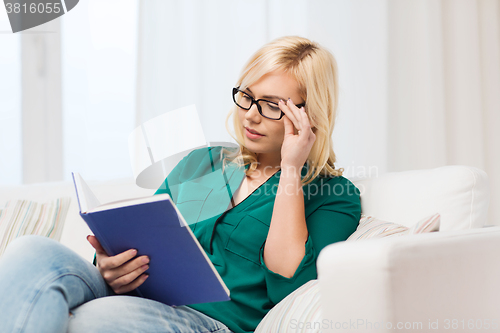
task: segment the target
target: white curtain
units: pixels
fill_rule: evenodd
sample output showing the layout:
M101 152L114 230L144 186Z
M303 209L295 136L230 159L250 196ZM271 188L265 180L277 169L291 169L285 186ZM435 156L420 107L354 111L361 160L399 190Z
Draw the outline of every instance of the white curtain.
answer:
M388 9L388 60L389 64L388 87L388 164L393 171L463 164L477 167L486 171L489 175L491 190L489 224L500 224L500 133L498 129L500 125L500 0L397 1L391 0Z
M137 116L137 125L165 112L190 104L196 104L208 141L226 141L232 139L225 131L224 120L232 104L231 90L246 59L259 47L279 33L270 36L270 32L275 29L279 31L284 25L274 22L289 19L283 15L292 15L297 19L292 23L295 34L304 34L305 22L300 22L301 9L305 8L306 1L297 1L294 6L289 6L283 1L270 3L260 0L250 2L229 0L219 1L197 1L147 0L140 3L140 11ZM269 12L277 6L289 9L271 19Z
M243 66L252 53L266 42L283 35L299 35L315 40L332 51L338 61L341 95L337 126L333 137L338 160L337 166L345 168L347 177L355 178L395 171L438 167L453 164L472 165L484 170L489 174L491 187L490 224L500 224L500 170L500 134L496 129L500 127L500 0L316 0L288 1L278 0L236 1L232 0L204 1L142 0L140 6L139 52L136 125L153 117L182 106L196 104L208 141L226 141L231 139L225 130L224 121L232 102L230 92Z

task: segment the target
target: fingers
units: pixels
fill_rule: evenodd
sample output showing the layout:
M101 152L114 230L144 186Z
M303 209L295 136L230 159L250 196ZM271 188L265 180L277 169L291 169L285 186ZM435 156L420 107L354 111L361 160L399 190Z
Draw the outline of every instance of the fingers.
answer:
M294 135L294 126L292 122L289 117L285 115L284 120L285 137L287 135Z
M105 250L103 248L100 243L95 236L91 235L90 235L86 237L88 238L87 239L92 246L93 246L96 251L97 254L106 254Z
M131 272L125 275L121 276L110 283L108 283L113 290L118 294L125 293L133 290L140 286L147 278L149 274L142 274L150 267L147 265L142 265Z
M102 265L101 263L100 267L104 278L108 283L108 284L117 279L130 273L143 266L147 266L149 262L149 258L146 256L142 256L128 262L117 266L115 265L116 261L114 262L111 260L115 257L111 257L101 260Z
M109 270L113 270L117 268L124 268L126 263L127 263L137 255L137 250L129 250L114 256L102 258L102 259L99 263L100 268L105 271ZM137 259L144 258L148 258L144 256L143 257L137 258L133 261L138 265Z
M142 275L131 283L117 288L113 288L116 294L121 294L126 293L133 290L137 288L144 283L144 281L148 278L148 274L144 274Z
M135 258L137 254L137 250L133 249L126 251L114 256L108 256L98 240L95 236L90 235L86 238L96 251L98 268L104 279L117 294L125 293L134 290L139 286L147 279L148 275L143 273L149 268L149 258L146 256Z
M304 134L308 136L311 131L310 121L303 106L300 110L293 102L290 98L286 103L281 100L279 104L280 108L285 114L293 124L298 131L298 135ZM290 131L287 127L287 123L285 121L285 133L290 133Z
M145 279L145 275L142 277L143 281L138 281L139 277L149 268L149 258L146 256L142 256L118 266L114 266L118 261L113 261L117 256L102 259L101 262L100 270L104 279L112 288L117 293L124 293L134 289L138 286L143 283ZM130 251L122 253L125 254Z
M285 101L281 100L279 102L279 107L292 122L295 128L297 128L299 131L300 129L299 125L300 126L299 122L291 108L289 104L293 104L294 103L283 102ZM294 106L296 109L295 105Z
M309 119L305 111L304 107L301 107L298 112L300 113L302 121L301 133L308 135L309 133L313 134Z

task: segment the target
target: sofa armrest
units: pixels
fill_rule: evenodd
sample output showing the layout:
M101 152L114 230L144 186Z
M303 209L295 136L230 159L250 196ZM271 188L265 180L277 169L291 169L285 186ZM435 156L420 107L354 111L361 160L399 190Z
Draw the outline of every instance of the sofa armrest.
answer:
M398 324L405 332L422 331L442 332L482 331L489 324L489 331L500 331L500 226L482 229L462 230L351 242L344 242L330 245L321 252L318 259L318 275L323 313L323 332L393 332Z

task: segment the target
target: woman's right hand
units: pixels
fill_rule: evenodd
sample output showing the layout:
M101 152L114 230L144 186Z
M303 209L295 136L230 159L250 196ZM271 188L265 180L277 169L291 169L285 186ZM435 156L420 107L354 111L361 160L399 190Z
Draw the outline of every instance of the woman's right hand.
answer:
M108 256L95 236L90 235L86 238L96 251L96 259L97 267L106 282L113 290L117 294L121 294L129 292L137 288L147 279L148 275L143 273L149 268L149 259L146 255L136 258L137 250L129 250L114 256Z

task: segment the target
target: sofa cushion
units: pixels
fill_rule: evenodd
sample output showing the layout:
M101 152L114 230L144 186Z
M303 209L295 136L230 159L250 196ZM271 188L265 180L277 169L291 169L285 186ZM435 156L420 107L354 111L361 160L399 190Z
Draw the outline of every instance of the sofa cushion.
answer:
M0 210L0 257L9 243L15 239L24 235L39 235L49 237L59 241L61 236L65 220L71 200L69 197L65 197L55 199L46 203L39 203L27 200L14 200L8 201L5 207Z
M480 228L486 225L489 200L489 186L487 173L477 168L466 166L453 165L430 169L399 172L392 172L369 178L361 179L351 179L361 192L362 214L374 216L387 221L393 221L406 226L411 226L423 216L428 216L438 211L441 216L440 231Z
M402 225L390 222L384 221L380 219L362 214L357 230L346 240L349 241L372 238L377 238L415 234L430 232L439 231L440 221L440 214L436 213L419 221L411 227L407 227Z
M255 333L284 332L299 332L316 333L321 332L321 312L319 298L320 296L319 291L318 280L311 280L286 297L269 311L265 317L256 328Z

